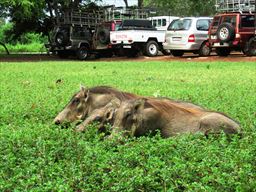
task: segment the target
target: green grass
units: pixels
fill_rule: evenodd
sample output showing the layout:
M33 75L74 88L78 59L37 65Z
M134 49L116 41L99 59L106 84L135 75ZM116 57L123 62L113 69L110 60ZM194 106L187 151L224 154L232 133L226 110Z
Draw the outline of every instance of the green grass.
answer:
M34 62L0 63L0 187L0 191L141 191L252 191L256 189L256 98L256 65L250 62L246 63L202 62L198 63L188 62ZM158 136L133 139L125 139L121 142L105 140L91 127L87 133L81 134L75 133L70 129L62 129L52 124L53 118L65 105L74 92L78 91L80 83L86 86L109 85L127 91L149 96L158 95L189 101L203 106L209 109L224 112L241 123L244 133L242 138L235 137L230 140L225 136L205 138L201 135L186 135L167 139L163 139ZM59 84L54 83L59 79L63 81Z
M27 52L45 52L47 51L43 43L35 42L34 43L24 44L18 43L15 45L10 44L6 44L6 46L8 50L10 53L10 54L14 53ZM6 52L6 51L3 46L0 46L0 54L5 54Z

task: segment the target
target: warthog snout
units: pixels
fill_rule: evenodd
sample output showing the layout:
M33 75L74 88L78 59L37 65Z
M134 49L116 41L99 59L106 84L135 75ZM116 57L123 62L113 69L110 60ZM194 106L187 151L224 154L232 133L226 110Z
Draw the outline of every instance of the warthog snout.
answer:
M62 122L58 119L54 119L53 123L56 125L60 125L61 123Z

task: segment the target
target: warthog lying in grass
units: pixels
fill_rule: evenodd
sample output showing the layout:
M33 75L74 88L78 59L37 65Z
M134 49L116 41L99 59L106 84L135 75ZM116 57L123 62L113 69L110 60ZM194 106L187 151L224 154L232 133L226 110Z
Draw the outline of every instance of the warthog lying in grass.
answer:
M223 131L228 134L238 133L240 128L238 124L233 120L229 117L223 114L218 112L208 111L200 107L196 107L192 104L180 103L165 99L132 99L134 100L125 101L121 103L120 107L116 111L112 134L111 134L110 138L121 132L125 135L136 136L141 136L146 134L152 132L159 130L163 137L167 137L174 136L179 134L201 132L207 135L210 133L219 133Z
M99 86L86 89L85 87L81 86L81 89L75 94L73 96L69 102L61 112L55 117L54 122L54 123L58 125L63 123L64 122L71 122L85 120L86 117L90 115L96 109L102 108L103 107L107 104L114 98L116 98L122 101L139 97L139 96L136 95L131 93L123 92L113 88L105 86Z
M100 131L104 131L105 129L105 125L108 124L112 126L113 126L115 114L117 110L120 106L121 101L119 99L115 98L114 99L110 101L107 105L101 108L97 109L95 109L85 121L78 125L76 130L77 132L81 132L85 131L87 126L95 122L99 123L98 124L97 127ZM195 105L191 103L181 101L173 100L172 100L168 98L162 97L160 98L154 98L157 99L165 101L172 102L173 102L180 106L193 108L198 109L203 109L199 106ZM146 97L149 98L151 97Z

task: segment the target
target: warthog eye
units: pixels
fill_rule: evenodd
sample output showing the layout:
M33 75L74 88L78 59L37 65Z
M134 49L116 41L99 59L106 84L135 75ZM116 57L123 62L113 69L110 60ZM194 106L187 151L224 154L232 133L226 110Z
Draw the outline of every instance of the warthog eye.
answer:
M131 111L127 111L125 115L125 118L129 118L127 117L131 116L132 112Z
M97 117L93 120L97 121L101 121L102 119L103 118L99 116L95 116Z
M73 102L71 103L76 104L77 104L81 101L80 100L79 98L74 98Z

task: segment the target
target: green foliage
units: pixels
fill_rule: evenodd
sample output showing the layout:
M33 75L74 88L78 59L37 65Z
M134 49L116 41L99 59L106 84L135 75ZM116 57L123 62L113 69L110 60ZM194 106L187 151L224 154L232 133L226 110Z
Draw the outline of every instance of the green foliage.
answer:
M239 63L209 62L194 63L190 62L75 62L71 62L0 63L0 80L1 84L0 103L0 191L136 191L253 191L256 187L256 165L255 161L256 149L256 122L255 118L256 98L256 72L254 63L244 62ZM81 83L87 86L110 85L126 91L148 96L159 95L193 102L213 110L223 111L241 123L244 133L242 138L236 137L229 138L223 135L207 138L200 134L192 135L186 135L165 139L159 136L114 140L104 139L103 135L97 134L94 126L89 127L88 133L73 133L74 124L68 129L62 129L52 124L54 117L66 104L74 92L78 90ZM56 79L62 79L61 83L56 83Z
M7 24L0 25L0 42L6 43L11 41L10 40L12 39L12 36L8 35L7 32L11 30L13 28L13 24L11 23L5 23Z
M152 0L144 0L144 5L147 6L151 7L152 6L156 7L158 11L162 14L169 14L175 16L211 16L215 14L215 0L211 0L207 1L203 0L171 0L173 1L165 0L160 0L156 1Z
M47 37L46 37L41 34L35 33L31 33L33 32L23 34L19 39L14 40L13 36L9 36L7 32L11 30L12 30L13 26L12 23L8 23L0 27L0 42L1 42L5 43L8 49L11 53L20 52L45 52L46 50L44 44L47 43ZM5 53L5 51L4 47L0 46L0 53Z

